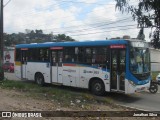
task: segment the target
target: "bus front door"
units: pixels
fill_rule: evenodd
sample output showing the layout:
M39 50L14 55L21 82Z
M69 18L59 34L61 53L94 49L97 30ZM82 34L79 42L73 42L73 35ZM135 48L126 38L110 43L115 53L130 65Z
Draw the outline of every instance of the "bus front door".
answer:
M51 53L51 61L52 65L51 68L52 66L51 71L51 82L56 83L62 83L62 65L63 55L63 51L61 50L52 50Z
M22 47L21 52L21 79L27 79L27 50L29 49L23 49Z
M111 56L110 54L111 58L111 84L110 88L111 86L111 91L118 91L125 92L125 64L126 54L125 49L111 49Z

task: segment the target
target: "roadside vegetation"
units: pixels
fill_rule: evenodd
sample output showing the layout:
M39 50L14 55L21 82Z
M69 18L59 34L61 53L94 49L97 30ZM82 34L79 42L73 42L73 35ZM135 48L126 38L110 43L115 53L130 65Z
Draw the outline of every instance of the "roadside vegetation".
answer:
M152 71L152 80L156 80L156 76L160 73L160 71Z
M4 89L8 89L13 90L20 92L25 92L27 97L32 97L36 99L41 99L54 101L60 103L61 103L66 106L75 105L73 104L77 103L79 104L75 104L80 106L87 103L92 104L99 103L111 105L114 105L114 99L108 95L108 94L101 97L91 94L90 91L83 89L74 88L70 87L53 85L51 84L47 84L43 87L42 87L38 85L33 82L29 81L24 81L6 80L2 80L4 81L0 81L0 88ZM160 74L160 71L155 71L157 72L152 72L152 80L155 80L159 72Z
M0 81L0 90L8 91L11 94L6 94L6 96L11 97L10 101L14 101L9 105L13 105L14 109L23 110L21 109L38 110L39 110L40 107L42 110L50 110L54 111L65 110L63 111L70 110L91 111L135 111L137 110L125 107L120 106L115 104L113 99L112 98L118 99L118 97L122 95L120 94L115 94L115 96L110 97L110 93L109 95L108 93L104 96L99 97L91 94L88 90L79 89L70 87L59 86L55 85L47 84L43 87L39 86L36 84L32 82L26 81L2 80L4 81ZM100 119L104 120L108 119L110 120L114 120L117 118L117 120L122 120L125 118L120 118L116 117L110 118L93 117L88 117L87 120L90 119ZM126 118L125 116L126 120L134 120L139 118L137 117L132 117ZM141 118L141 120L148 120L151 118ZM125 100L127 96L128 95L124 95ZM85 118L81 118L79 119L83 119Z
M39 86L36 84L32 82L24 81L19 81L7 80L3 80L5 81L1 81L0 86L2 89L6 89L15 90L21 92L25 92L27 97L32 97L36 99L40 99L49 100L62 104L64 106L74 106L76 103L76 106L83 107L81 108L87 109L87 106L89 110L89 106L86 104L94 104L96 103L112 105L114 106L113 103L112 99L107 97L100 97L92 95L88 90L86 90L74 88L62 86L58 86L49 84L47 84L43 87Z

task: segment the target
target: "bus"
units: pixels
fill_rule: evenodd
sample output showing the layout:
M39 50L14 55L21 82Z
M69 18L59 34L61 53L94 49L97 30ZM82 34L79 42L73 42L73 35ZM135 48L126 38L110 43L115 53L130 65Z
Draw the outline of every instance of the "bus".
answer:
M89 89L93 94L98 95L102 95L106 92L120 92L125 94L129 94L142 91L149 88L151 79L150 70L150 54L148 45L146 42L137 40L130 40L120 39L118 40L105 40L74 42L52 42L40 43L22 44L16 45L15 50L15 72L16 76L22 79L31 80L35 81L38 85L44 85L45 83L49 83L67 86Z

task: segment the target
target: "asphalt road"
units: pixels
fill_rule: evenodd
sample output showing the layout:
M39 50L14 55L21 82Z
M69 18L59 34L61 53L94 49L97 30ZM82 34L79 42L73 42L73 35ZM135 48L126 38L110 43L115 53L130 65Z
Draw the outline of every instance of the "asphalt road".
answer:
M14 73L5 72L4 75L5 79L12 80L20 80L20 79L16 77Z
M150 111L160 111L160 87L159 85L158 92L155 94L153 94L148 91L142 92L141 93L137 93L129 95L122 94L118 93L107 93L108 96L113 99L116 103L120 105L129 107L134 108L141 110Z
M116 103L121 105L130 107L135 108L142 109L140 110L155 111L160 111L160 87L159 85L159 89L157 93L156 94L152 94L148 91L143 92L139 93L131 94L133 95L128 95L117 93L106 93L106 96L104 97L109 97L115 101ZM10 80L21 80L19 79L12 73L5 73L5 77Z
M142 92L143 93L138 93L131 95L129 95L125 97L121 96L123 98L120 100L116 100L116 101L118 104L130 107L137 108L142 110L153 111L160 111L160 85L158 91L156 94L153 94L148 91Z

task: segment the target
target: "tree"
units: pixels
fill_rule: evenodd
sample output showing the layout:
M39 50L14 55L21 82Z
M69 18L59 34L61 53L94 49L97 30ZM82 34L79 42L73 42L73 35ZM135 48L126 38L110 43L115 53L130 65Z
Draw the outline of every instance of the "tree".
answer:
M64 35L66 34L59 34L54 36L53 33L48 34L44 34L42 30L31 30L27 29L26 28L25 33L20 32L18 33L14 33L10 34L4 33L4 42L5 46L9 46L19 44L23 44L28 43L26 44L33 43L40 43L49 42L53 41L53 39L58 42L71 41L76 41L69 36Z
M43 34L43 31L41 30L35 30L36 34Z
M131 13L134 20L137 20L138 24L138 27L143 28L154 28L154 29L153 33L152 30L149 36L150 36L152 45L156 48L160 48L160 0L138 0L138 4L137 6L133 5L130 4L130 0L115 0L116 2L116 8L121 11L123 12L127 12Z
M137 37L137 39L141 40L145 40L145 36L143 30L143 28L141 28Z
M59 34L55 36L54 37L55 41L59 42L68 41L76 41L70 37L65 35L66 34Z

